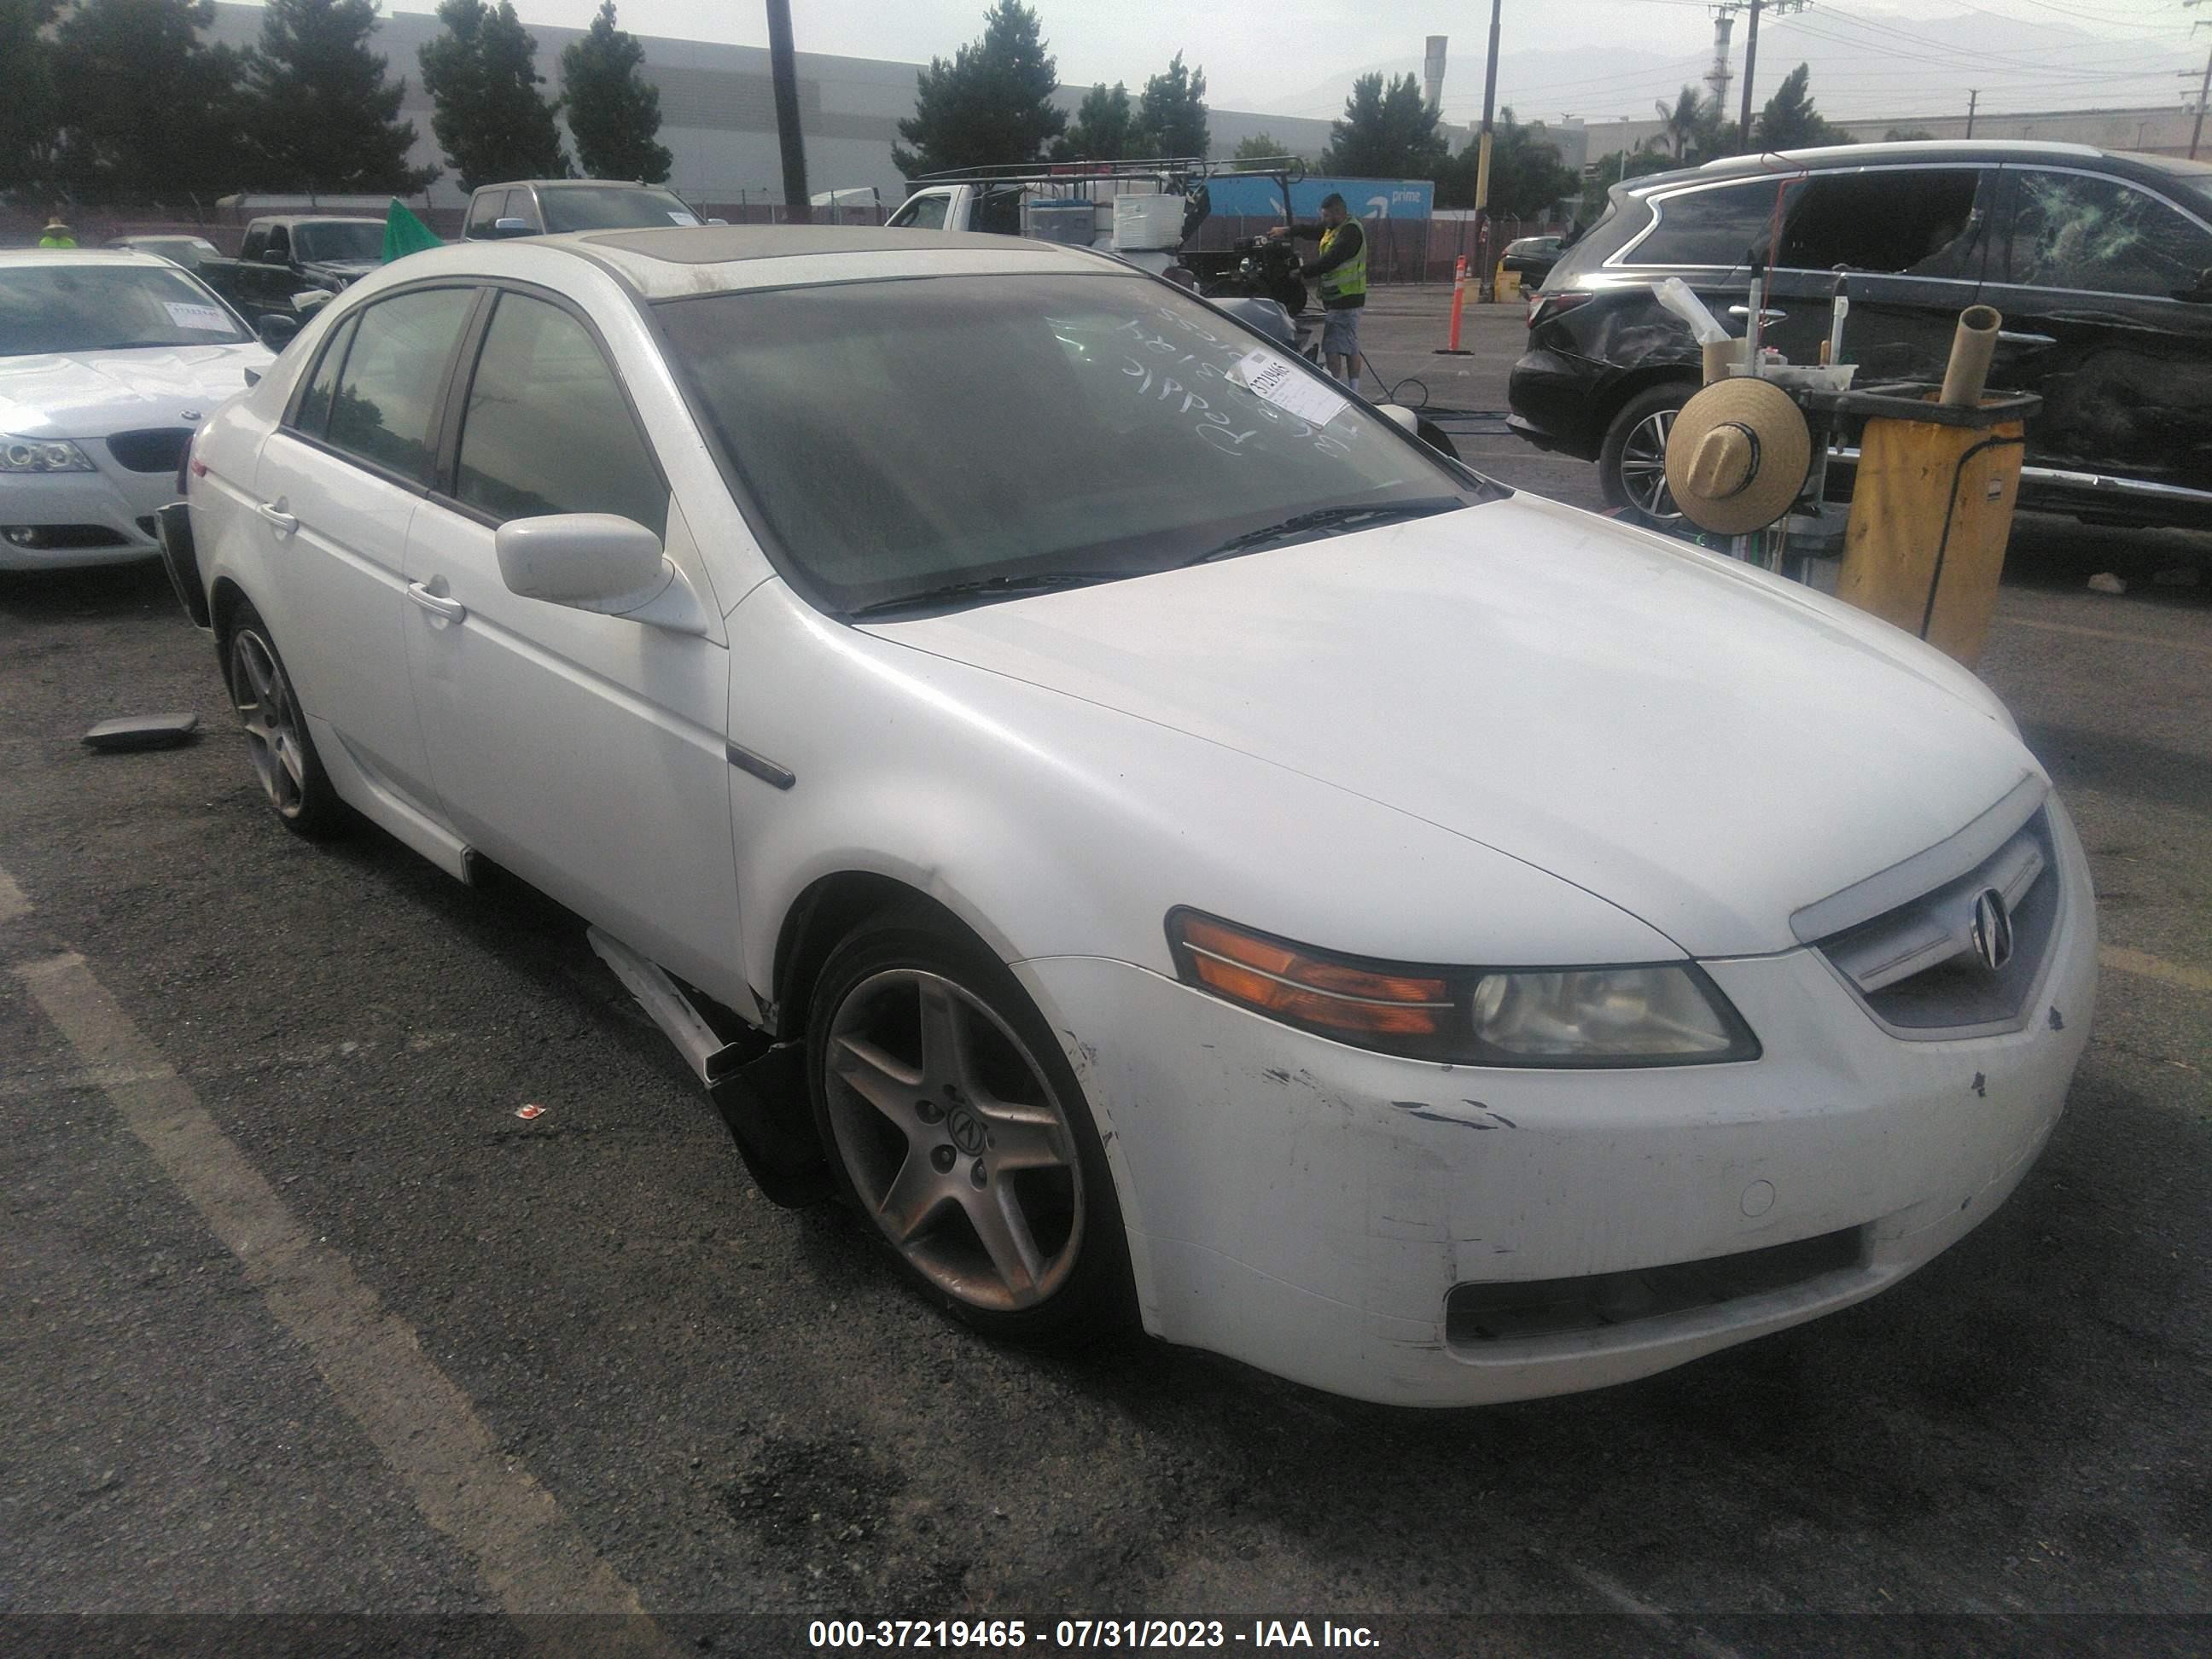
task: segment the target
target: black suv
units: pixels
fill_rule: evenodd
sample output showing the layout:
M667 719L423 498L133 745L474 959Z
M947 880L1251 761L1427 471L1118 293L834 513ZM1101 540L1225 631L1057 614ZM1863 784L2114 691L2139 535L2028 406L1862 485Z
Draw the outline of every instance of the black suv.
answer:
M1598 461L1607 500L1651 523L1675 521L1661 460L1672 416L1699 384L1699 354L1686 327L1654 300L1650 285L1679 276L1736 335L1746 331L1750 277L1773 249L1763 338L1798 364L1817 362L1838 272L1849 276L1843 360L1859 363L1858 384L1940 380L1960 310L1980 301L2004 315L1991 387L2040 393L2045 405L2029 427L2021 504L2100 522L2212 526L2212 165L2060 143L1939 141L1869 144L1741 157L1615 185L1604 216L1565 253L1528 305L1529 346L1510 380L1510 427L1538 447Z

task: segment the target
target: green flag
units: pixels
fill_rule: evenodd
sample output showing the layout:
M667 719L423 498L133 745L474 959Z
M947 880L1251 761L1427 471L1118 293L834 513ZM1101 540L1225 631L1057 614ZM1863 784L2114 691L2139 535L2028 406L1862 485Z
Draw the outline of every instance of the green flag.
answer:
M444 246L441 239L397 198L391 199L385 230L382 251L382 259L387 264L409 253Z

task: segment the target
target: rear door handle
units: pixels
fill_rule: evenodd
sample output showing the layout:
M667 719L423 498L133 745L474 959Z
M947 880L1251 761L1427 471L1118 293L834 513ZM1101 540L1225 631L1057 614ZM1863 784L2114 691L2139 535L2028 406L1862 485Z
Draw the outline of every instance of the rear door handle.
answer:
M410 582L407 588L408 597L420 607L446 622L459 623L464 620L468 613L466 606L459 602L434 592L422 582Z
M2057 342L2055 337L2041 333L2000 330L1997 336L1998 343L2030 349L2042 349L2055 345Z
M1759 314L1762 324L1787 320L1789 313L1784 310L1763 307ZM1729 315L1747 318L1750 314L1750 307L1747 305L1737 305L1729 307Z
M258 503L254 511L274 529L280 537L289 536L297 530L299 524L297 517L285 511L277 503Z

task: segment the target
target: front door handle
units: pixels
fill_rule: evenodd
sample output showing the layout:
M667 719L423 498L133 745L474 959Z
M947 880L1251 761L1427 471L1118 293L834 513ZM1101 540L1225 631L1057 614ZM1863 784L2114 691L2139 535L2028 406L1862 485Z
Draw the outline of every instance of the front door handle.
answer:
M1997 335L1997 342L2002 344L2038 349L2055 345L2057 342L2055 337L2041 333L2000 330Z
M1789 314L1786 311L1771 308L1762 308L1759 314L1762 325L1786 320ZM1747 305L1737 305L1729 307L1729 315L1747 318L1750 314L1750 307Z
M408 597L419 606L446 622L459 623L468 616L467 607L460 602L434 592L421 582L410 582L407 588Z
M299 523L297 517L283 509L281 496L278 503L258 503L255 509L256 513L282 537L288 537L297 530Z

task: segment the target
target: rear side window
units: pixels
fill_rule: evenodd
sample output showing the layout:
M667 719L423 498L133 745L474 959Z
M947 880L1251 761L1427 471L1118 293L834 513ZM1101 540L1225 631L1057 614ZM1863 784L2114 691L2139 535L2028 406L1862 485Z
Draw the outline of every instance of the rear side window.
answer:
M1978 168L1932 168L1815 174L1790 186L1778 265L1804 270L1843 270L1966 279L1976 275L1974 252L1980 239L1975 209L1980 179Z
M327 441L333 446L416 483L430 483L436 444L431 420L456 343L477 296L475 289L456 288L410 292L364 307L344 362L328 421Z
M1626 257L1624 263L1640 265L1685 265L1733 267L1744 263L1750 248L1765 239L1775 209L1778 180L1764 179L1751 183L1701 190L1668 198L1656 204L1659 222Z
M2081 291L2167 297L2198 288L2200 273L2212 265L2212 236L2172 206L2147 192L2115 179L2075 173L2022 170L2015 175L2014 213L2007 252L2008 279L2014 283Z
M497 219L501 216L510 192L501 191L487 191L477 193L471 206L465 234L469 238L489 237L494 234Z
M299 432L319 438L324 436L335 386L358 319L349 317L334 331L319 360L291 423Z
M626 517L665 535L668 493L613 373L593 337L576 319L556 306L511 292L500 296L471 383L460 438L456 498L499 520L565 513L605 513Z

